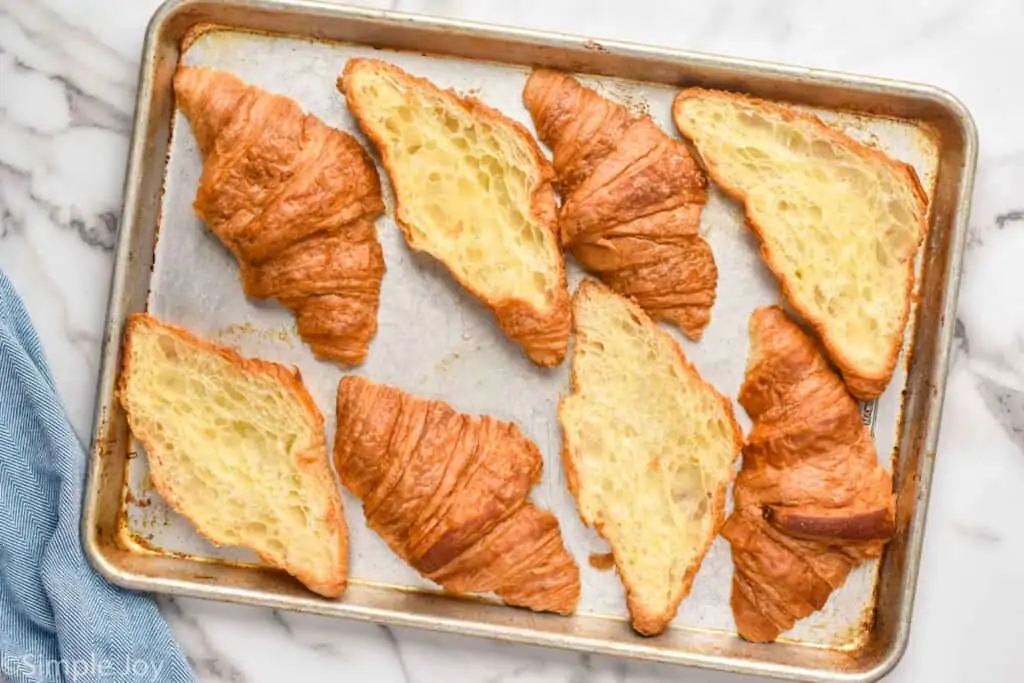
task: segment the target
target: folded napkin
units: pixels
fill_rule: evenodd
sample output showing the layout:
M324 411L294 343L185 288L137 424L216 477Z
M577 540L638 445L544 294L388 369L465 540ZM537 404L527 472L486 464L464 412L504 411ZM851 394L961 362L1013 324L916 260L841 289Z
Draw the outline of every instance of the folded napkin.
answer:
M0 271L0 678L16 683L43 682L168 682L195 680L153 601L148 596L117 589L93 571L83 554L79 526L84 485L85 457L61 406L38 339L22 303L8 279Z

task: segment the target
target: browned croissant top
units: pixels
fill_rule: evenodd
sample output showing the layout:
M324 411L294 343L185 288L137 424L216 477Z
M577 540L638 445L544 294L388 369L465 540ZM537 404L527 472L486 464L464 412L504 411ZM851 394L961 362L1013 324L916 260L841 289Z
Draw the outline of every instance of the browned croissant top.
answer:
M633 118L624 106L605 99L566 74L538 68L528 79L523 96L541 139L551 148L563 200L559 218L560 238L582 264L618 292L631 297L651 315L674 322L691 338L700 339L715 299L717 270L709 244L699 234L700 213L707 198L707 179L685 144L666 135L648 116Z
M194 204L195 212L239 260L246 294L258 298L277 298L296 315L299 332L318 356L351 365L361 362L376 331L376 318L384 261L372 221L384 209L378 175L369 156L350 135L330 127L312 115L304 113L295 101L246 84L228 72L202 67L180 67L173 81L178 104L189 120L205 162Z
M735 509L721 532L731 545L735 568L731 602L740 636L755 642L770 642L797 621L822 608L833 590L841 586L853 568L868 558L878 557L894 530L894 499L890 474L879 465L872 437L862 422L858 406L839 377L829 367L812 340L777 306L755 310L750 321L751 354L739 399L754 423L743 451L743 464L735 485Z
M486 416L476 417L459 413L446 403L414 397L396 388L378 384L356 376L343 377L338 391L338 422L335 447L336 468L345 486L362 500L368 525L417 571L456 594L495 592L507 604L563 614L574 612L580 593L578 566L565 548L556 517L526 500L531 488L540 480L542 461L537 448L515 425Z

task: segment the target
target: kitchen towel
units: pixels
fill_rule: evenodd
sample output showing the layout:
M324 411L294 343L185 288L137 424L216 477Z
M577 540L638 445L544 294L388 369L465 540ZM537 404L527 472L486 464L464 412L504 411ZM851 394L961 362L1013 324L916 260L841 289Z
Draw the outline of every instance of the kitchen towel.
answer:
M84 487L85 459L83 449L72 431L59 400L37 336L21 300L5 275L0 271L0 678L16 683L136 683L140 681L166 683L194 681L193 675L150 596L125 591L108 583L94 571L83 554L79 526Z

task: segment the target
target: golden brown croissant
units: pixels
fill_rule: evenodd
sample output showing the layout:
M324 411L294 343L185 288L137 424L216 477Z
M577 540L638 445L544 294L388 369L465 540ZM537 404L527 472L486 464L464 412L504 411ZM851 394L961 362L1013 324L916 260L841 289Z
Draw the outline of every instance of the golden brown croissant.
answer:
M743 464L735 485L735 509L722 530L731 547L735 567L731 603L740 636L756 642L771 642L796 622L823 607L831 593L845 582L850 571L862 562L878 556L894 531L894 499L890 474L879 465L872 437L862 422L858 406L809 337L779 307L757 309L750 318L750 359L739 399L754 423L743 451Z
M562 363L568 344L570 323L569 300L563 253L556 232L557 210L553 169L526 128L478 100L460 96L379 59L349 59L337 84L360 127L379 152L395 197L394 217L410 248L439 260L459 284L491 310L500 328L538 365L551 367Z
M717 270L709 244L699 234L700 213L707 198L707 179L684 143L669 137L647 116L633 118L624 106L603 98L567 74L537 68L528 79L523 95L540 137L552 150L554 164L564 201L558 218L562 245L570 248L577 259L617 292L632 298L651 315L677 323L690 338L699 339L708 322L716 294Z
M537 447L512 423L458 413L445 402L415 398L396 388L378 384L356 376L343 377L338 392L338 418L335 447L336 468L345 486L362 500L368 526L417 571L456 594L493 592L507 604L568 615L574 611L580 594L579 569L564 546L557 518L526 500L531 489L540 479L542 463Z
M361 363L375 334L380 285L385 268L372 220L384 210L378 175L371 159L352 136L330 127L311 114L305 114L294 101L247 84L227 72L201 67L180 67L173 81L178 102L191 124L205 163L193 209L234 255L240 264L246 295L258 298L276 298L296 315L298 331L318 357L352 365Z

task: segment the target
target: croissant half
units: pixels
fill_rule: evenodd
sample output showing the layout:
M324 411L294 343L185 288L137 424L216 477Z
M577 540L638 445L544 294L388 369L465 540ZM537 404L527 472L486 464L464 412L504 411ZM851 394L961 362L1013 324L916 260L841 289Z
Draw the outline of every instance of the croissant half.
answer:
M339 385L335 450L336 467L344 486L361 499L368 526L417 571L454 594L494 593L507 604L568 615L575 610L580 594L579 569L565 548L557 518L526 500L531 488L540 480L542 461L537 447L512 423L458 413L446 403L414 397L396 388L378 384L357 376L346 376Z
M750 319L750 359L739 399L754 423L743 451L743 465L735 483L735 508L721 532L731 546L735 568L731 603L740 636L755 642L771 642L801 619L822 608L832 592L845 582L851 570L867 559L879 557L886 542L894 532L894 499L890 474L880 466L870 433L862 423L858 405L810 339L778 306L757 309Z
M295 314L299 333L318 357L350 365L361 363L376 332L380 285L386 267L372 220L384 211L378 175L371 159L352 136L330 127L312 115L304 113L294 101L247 84L227 72L203 67L180 67L173 81L177 100L196 137L205 163L194 203L195 212L235 256L240 265L245 293L254 298L276 298Z
M463 97L381 60L355 58L348 61L337 84L357 122L378 151L395 195L394 217L410 248L439 260L460 285L490 309L501 329L538 365L548 367L560 364L566 352L570 328L569 298L562 250L556 234L557 211L553 169L525 127L473 98Z
M690 141L717 187L744 206L747 225L758 238L762 260L777 278L787 303L811 326L854 396L863 399L878 398L889 384L896 367L914 297L916 255L928 231L928 198L913 167L849 136L810 113L733 92L688 88L675 95L672 118L680 132Z
M244 358L231 349L200 339L185 329L144 314L132 314L126 322L117 395L133 435L143 446L153 487L167 504L192 524L196 531L214 545L249 548L267 564L285 570L320 595L334 599L346 591L349 572L349 537L341 495L331 470L322 416L296 368L256 358Z
M710 247L699 233L700 213L707 199L707 179L685 144L666 135L648 116L633 118L624 106L605 99L566 74L538 68L528 79L522 96L543 142L552 149L555 168L563 198L559 219L560 239L583 265L618 293L631 297L652 316L677 323L687 336L698 340L710 319L710 311L716 296L717 270Z

